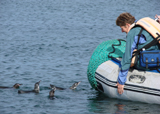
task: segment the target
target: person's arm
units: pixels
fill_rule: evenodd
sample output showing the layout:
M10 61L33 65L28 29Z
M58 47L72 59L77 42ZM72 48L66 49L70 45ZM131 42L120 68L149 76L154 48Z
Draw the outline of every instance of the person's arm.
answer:
M130 67L131 61L133 50L137 48L136 45L138 40L138 36L133 37L135 36L133 35L129 35L130 38L127 37L126 48L125 52L122 58L121 67L121 69L119 73L117 81L118 81L116 85L118 88L118 93L121 94L122 94L124 90L122 89L124 89L124 85L126 81L127 77L126 79L128 72L128 71ZM146 36L141 35L139 42L140 43L145 43L146 41L144 37Z
M136 47L132 47L132 45L134 41L134 35L130 35L130 31L127 36L126 44L125 53L123 55L121 63L121 69L119 73L116 86L117 86L117 90L119 94L122 94L124 90L124 85L126 81L126 76L127 78L128 71L130 67L132 55L132 52L130 52L134 49L131 49Z
M118 76L118 80L117 80L119 84L124 85L126 81L126 77L128 73L128 71L130 67L132 55L133 50L134 50L136 45L132 45L134 44L134 35L131 34L134 32L130 33L127 35L126 45L125 52L123 55L121 63L121 69Z

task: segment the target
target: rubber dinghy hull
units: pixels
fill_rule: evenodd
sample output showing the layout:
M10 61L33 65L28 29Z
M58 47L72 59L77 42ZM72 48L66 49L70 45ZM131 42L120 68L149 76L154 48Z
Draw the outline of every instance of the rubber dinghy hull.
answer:
M145 71L139 71L135 69L133 70L129 70L127 77L127 80L124 87L124 92L122 95L118 94L116 85L117 81L118 74L120 69L119 70L119 66L115 61L111 60L109 60L105 62L98 66L95 73L95 77L97 84L97 89L105 94L109 97L111 98L115 98L127 100L143 102L147 103L160 104L160 73L151 72Z

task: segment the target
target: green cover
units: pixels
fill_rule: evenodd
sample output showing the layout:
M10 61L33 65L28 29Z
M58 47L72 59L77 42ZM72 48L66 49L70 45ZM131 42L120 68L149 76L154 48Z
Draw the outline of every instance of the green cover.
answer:
M110 56L117 58L122 58L124 51L125 53L125 48L126 42L123 40L120 41L120 42L116 39L112 40L110 40L103 42L99 45L97 47L94 51L90 59L88 67L87 72L88 79L91 86L96 89L97 85L96 79L95 78L95 74L96 70L100 64L101 65L104 62L109 60L112 58L108 58L108 55L109 53L114 51L114 49L115 47L115 52L110 54ZM113 48L112 44L115 45L121 44L120 43L122 44L118 46L114 46L114 48Z

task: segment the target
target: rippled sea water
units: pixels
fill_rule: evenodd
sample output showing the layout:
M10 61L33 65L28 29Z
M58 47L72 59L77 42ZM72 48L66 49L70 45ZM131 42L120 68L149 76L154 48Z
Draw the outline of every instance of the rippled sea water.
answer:
M102 94L91 88L87 78L87 69L90 58L95 48L104 41L112 39L125 39L125 33L121 33L120 28L116 26L115 21L118 15L123 12L129 12L138 19L148 16L154 18L155 14L160 14L159 0L80 0L1 0L0 3L0 75L0 86L12 86L16 83L20 83L24 84L18 89L22 90L32 90L35 82L41 80L40 87L40 94L19 94L17 89L0 89L0 114L76 114L74 113L83 114L112 114L116 113L121 114L158 114L160 111L160 106L158 105L127 101L109 98ZM55 99L51 100L48 98L50 89L48 88L50 84L53 84L61 87L68 88L76 81L81 81L80 85L74 90L67 89L63 91L57 90L55 92Z

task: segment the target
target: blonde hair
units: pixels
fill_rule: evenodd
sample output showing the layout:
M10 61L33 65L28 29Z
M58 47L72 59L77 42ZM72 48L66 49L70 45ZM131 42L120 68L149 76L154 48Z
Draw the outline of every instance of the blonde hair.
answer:
M121 14L117 17L116 24L118 26L124 26L127 24L125 23L132 24L135 22L135 17L130 14L131 13L126 12Z

